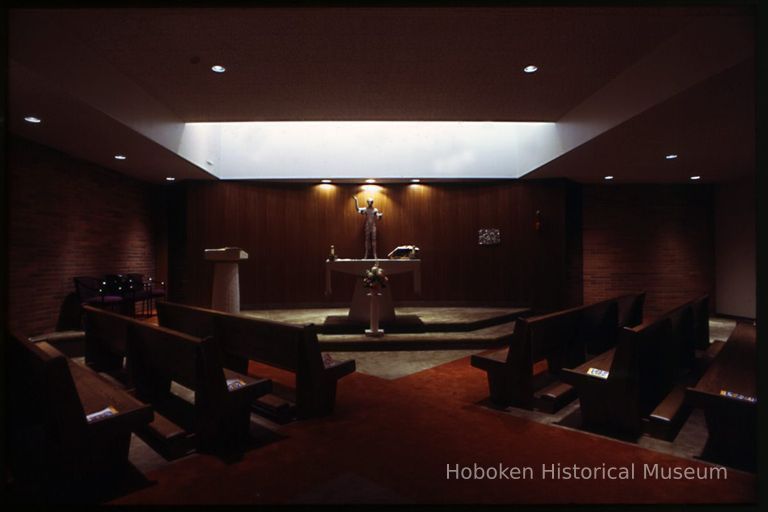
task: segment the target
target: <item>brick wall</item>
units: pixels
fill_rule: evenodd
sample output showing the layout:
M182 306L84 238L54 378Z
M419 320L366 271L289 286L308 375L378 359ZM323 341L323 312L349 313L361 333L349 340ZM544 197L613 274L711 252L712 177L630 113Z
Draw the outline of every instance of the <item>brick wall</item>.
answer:
M12 330L20 335L34 335L54 329L64 297L74 290L73 276L99 276L107 273L130 272L155 275L155 259L154 190L151 186L22 139L13 138L8 141L7 169L8 173L9 259L9 323Z
M646 311L648 315L658 314L698 295L709 292L714 311L714 258L713 191L708 185L670 185L584 186L582 199L583 231L583 288L584 302L589 303L620 294L642 290L647 290Z

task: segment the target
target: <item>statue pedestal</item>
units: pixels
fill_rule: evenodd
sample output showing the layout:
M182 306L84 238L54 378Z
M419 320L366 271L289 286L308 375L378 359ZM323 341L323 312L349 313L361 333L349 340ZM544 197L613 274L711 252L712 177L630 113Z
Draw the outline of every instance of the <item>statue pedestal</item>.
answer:
M370 299L370 329L366 329L365 334L372 337L379 337L383 336L384 332L383 330L379 329L379 315L380 311L379 306L379 299L382 294L378 289L375 289L370 291L367 295Z
M248 259L248 254L237 246L213 249L205 249L205 260L214 262L214 270L211 309L236 313L240 312L239 271L239 262Z

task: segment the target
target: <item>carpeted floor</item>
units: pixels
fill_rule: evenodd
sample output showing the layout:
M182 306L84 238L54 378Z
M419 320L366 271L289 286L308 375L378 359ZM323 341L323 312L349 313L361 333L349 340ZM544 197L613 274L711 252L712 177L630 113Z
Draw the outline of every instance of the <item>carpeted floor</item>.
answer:
M147 504L394 503L730 503L755 502L757 494L756 475L728 469L727 480L679 480L643 479L643 464L671 467L712 468L710 464L583 432L547 424L484 406L488 391L484 373L471 367L466 354L457 359L401 376L384 373L380 377L357 371L339 383L336 412L331 417L277 425L254 416L253 432L263 445L246 452L240 460L228 463L214 456L195 454L171 463L133 460L155 484L117 499L114 504ZM604 467L635 465L638 473L634 480L542 479L541 465L557 464ZM472 467L508 466L531 467L535 477L521 480L447 480L446 469L456 464ZM252 364L251 370L290 386L292 374Z

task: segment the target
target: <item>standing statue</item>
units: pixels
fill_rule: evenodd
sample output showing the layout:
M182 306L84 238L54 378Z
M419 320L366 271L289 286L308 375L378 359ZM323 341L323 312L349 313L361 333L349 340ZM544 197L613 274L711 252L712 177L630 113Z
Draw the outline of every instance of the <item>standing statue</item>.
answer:
M367 208L360 208L356 196L352 196L355 202L355 211L360 214L365 216L364 231L365 229L365 254L364 259L368 259L368 255L372 246L373 259L377 259L376 227L378 220L383 217L383 213L373 207L373 198L367 198Z

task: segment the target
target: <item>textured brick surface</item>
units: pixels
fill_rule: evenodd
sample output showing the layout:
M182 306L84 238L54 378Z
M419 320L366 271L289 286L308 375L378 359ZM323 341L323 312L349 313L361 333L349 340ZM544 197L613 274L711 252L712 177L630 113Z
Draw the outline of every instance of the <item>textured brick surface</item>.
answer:
M714 309L713 189L705 185L633 185L629 186L583 186L583 292L585 304L620 294L642 290L647 290L646 313L655 315L703 293L708 293Z
M9 209L9 321L12 330L21 335L33 335L54 329L64 296L75 290L72 277L82 275L96 276L116 272L134 272L154 276L155 268L152 187L28 141L14 138L9 140L7 161Z

